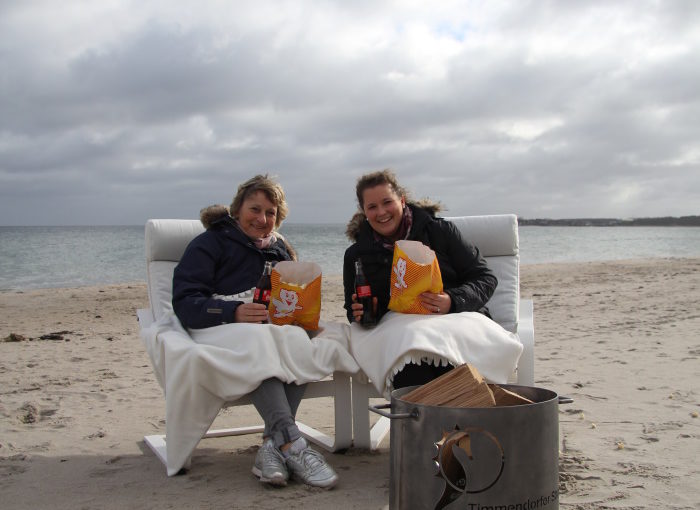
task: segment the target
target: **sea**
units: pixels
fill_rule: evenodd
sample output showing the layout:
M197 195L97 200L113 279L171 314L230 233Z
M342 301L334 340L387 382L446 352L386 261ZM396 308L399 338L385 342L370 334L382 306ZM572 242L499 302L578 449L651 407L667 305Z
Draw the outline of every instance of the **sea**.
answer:
M46 226L0 227L0 291L64 287L73 287L122 283L145 282L144 226ZM700 257L700 227L607 227L521 226L519 230L521 264L598 261L643 258ZM285 223L281 230L297 250L300 260L320 263L324 275L341 275L344 251L350 243L345 236L345 224L289 224Z

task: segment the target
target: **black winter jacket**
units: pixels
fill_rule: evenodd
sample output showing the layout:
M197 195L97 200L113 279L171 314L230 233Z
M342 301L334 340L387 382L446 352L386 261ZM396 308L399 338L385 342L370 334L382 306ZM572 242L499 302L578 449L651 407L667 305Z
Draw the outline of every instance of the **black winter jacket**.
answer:
M184 327L200 329L235 322L234 314L241 301L229 301L212 296L216 295L227 296L247 291L256 285L263 271L265 261L292 260L290 249L283 240L279 239L268 248L261 250L256 247L250 239L236 227L233 219L227 215L213 221L206 232L199 235L190 242L173 274L173 306L175 313Z
M497 280L476 247L464 240L456 226L447 220L434 216L435 208L425 208L409 202L413 217L413 222L408 239L422 242L435 251L442 277L444 292L450 295L452 302L450 312L477 311L487 314L486 304L493 294L497 284ZM355 261L361 259L365 275L372 289L372 294L378 298L378 319L387 312L390 298L390 285L393 251L387 249L379 242L375 240L371 226L362 215L355 218L348 228L348 233L356 242L346 250L344 258L343 276L345 300L344 305L349 321L353 322L352 307L352 295L355 291L354 287Z

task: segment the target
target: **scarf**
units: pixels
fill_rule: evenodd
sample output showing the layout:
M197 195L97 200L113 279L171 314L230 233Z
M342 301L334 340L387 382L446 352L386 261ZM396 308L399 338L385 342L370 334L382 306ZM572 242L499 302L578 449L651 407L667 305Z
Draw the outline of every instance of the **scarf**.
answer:
M235 218L235 225L258 249L262 250L270 247L277 239L275 235L274 236L274 231L270 232L267 236L260 238L254 238L247 235L240 225L239 221Z
M403 210L402 219L398 229L398 240L406 239L410 233L412 222L412 210L406 205ZM388 239L372 229L375 241L380 242L385 249L389 250L393 250L395 241Z

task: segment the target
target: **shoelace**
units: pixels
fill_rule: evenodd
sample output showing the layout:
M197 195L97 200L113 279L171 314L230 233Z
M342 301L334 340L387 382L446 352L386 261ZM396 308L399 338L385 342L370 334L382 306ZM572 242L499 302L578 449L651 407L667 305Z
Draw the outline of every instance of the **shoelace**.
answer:
M276 455L276 453L273 448L264 448L263 451L263 462L267 463L269 461L277 461L277 463L282 464L284 463L284 460L280 457Z
M324 463L321 457L321 454L311 448L307 448L301 452L299 456L301 462L305 467L312 468L322 467Z

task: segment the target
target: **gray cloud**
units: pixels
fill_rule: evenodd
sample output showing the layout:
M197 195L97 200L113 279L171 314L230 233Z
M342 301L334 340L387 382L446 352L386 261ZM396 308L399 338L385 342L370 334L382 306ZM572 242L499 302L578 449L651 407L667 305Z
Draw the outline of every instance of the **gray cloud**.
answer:
M435 8L334 2L244 3L233 9L228 3L204 2L196 10L154 2L108 7L82 4L82 9L40 1L2 3L0 19L0 169L0 224L140 224L150 217L195 217L202 205L230 202L238 182L257 172L278 174L292 206L289 221L344 222L355 209L353 182L363 172L391 166L414 195L441 200L451 214L516 213L528 217L697 215L700 167L700 54L700 8L696 2L520 2L498 6L448 1Z

